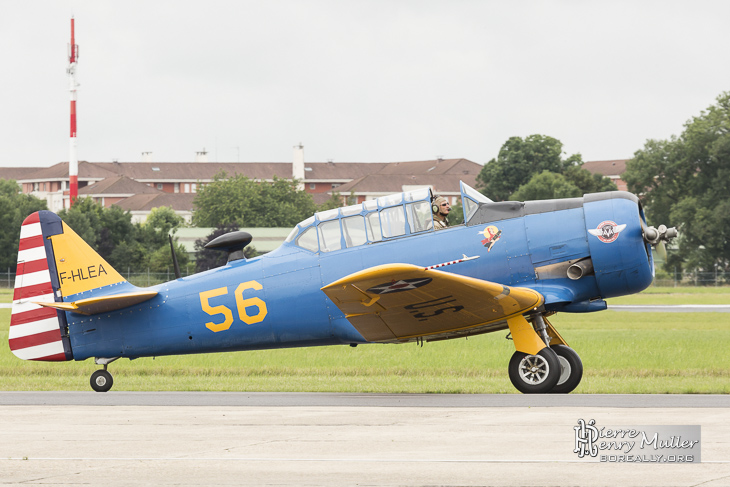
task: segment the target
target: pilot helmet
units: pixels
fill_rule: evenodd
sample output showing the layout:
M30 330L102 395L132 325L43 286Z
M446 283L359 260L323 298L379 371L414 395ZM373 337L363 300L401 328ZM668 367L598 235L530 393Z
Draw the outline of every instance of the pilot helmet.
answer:
M444 203L448 203L448 200L442 196L438 195L432 200L432 211L434 214L438 214L440 210L440 206Z

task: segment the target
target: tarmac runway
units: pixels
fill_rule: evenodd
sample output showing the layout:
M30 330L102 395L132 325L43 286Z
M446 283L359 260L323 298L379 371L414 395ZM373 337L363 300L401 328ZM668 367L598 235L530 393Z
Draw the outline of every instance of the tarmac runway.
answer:
M448 395L243 393L1 392L0 397L0 485L177 485L353 485L462 486L483 485L700 486L730 486L730 400L728 396L642 395ZM701 463L656 463L652 455L637 456L630 462L601 462L599 457L575 454L580 419L602 428L627 430L638 425L701 426Z
M691 305L687 304L673 305L613 305L609 304L607 309L617 311L642 312L679 312L683 313L690 312L721 312L726 313L730 312L730 304L726 305Z
M717 408L730 409L730 396L702 394L685 395L673 394L548 394L536 395L514 394L396 394L350 393L223 392L136 392L112 391L107 393L55 391L36 392L18 391L0 392L0 406L134 406L267 407L403 407L492 408L499 407L550 408L554 407L575 408Z

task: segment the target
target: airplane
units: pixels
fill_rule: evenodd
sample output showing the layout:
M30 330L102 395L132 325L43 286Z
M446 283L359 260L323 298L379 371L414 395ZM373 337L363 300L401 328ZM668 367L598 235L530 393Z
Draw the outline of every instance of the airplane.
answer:
M655 272L651 246L660 246L677 236L676 228L649 227L637 196L620 191L589 194L576 198L519 202L494 202L461 181L461 200L465 223L434 230L435 196L429 188L393 194L350 206L319 212L295 226L279 249L247 260L242 253L253 237L245 232L231 232L212 241L206 246L229 254L226 265L185 277L156 285L142 289L129 283L67 225L50 210L30 214L22 224L9 337L10 350L20 359L46 361L93 360L103 367L92 374L89 383L94 391L107 392L114 382L107 366L116 359L298 347L383 343L432 342L506 330L516 349L507 367L512 385L522 393L571 393L580 383L584 369L580 358L547 318L558 312L593 312L607 309L606 298L639 292L651 284Z

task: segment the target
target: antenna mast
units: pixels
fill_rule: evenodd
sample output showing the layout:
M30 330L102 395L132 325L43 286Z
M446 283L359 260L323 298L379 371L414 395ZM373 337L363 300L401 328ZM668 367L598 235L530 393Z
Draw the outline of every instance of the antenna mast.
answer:
M76 80L76 69L79 52L79 47L75 43L74 20L72 16L71 21L71 38L69 46L69 65L67 69L67 73L69 78L70 104L70 135L69 158L70 198L69 206L72 206L78 197L78 163L76 145L77 128L76 117L76 110L77 88L79 85Z

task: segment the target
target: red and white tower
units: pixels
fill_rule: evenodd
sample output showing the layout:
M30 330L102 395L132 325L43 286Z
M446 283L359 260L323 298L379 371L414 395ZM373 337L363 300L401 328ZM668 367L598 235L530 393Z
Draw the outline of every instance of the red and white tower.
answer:
M69 78L70 102L70 140L69 163L70 191L70 199L69 206L73 205L78 196L78 165L76 139L77 135L76 107L77 91L78 84L76 80L76 69L79 52L78 46L75 42L74 23L74 19L72 16L71 21L71 40L69 46L69 65L67 69L67 73Z

